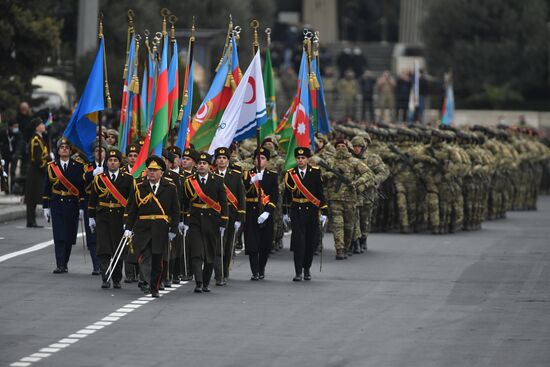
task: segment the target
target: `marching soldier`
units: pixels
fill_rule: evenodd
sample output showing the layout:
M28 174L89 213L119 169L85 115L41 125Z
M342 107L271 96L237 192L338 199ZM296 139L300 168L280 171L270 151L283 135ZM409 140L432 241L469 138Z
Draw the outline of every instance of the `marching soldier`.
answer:
M127 164L125 165L121 168L124 172L131 173L137 159L139 153L140 147L139 145L134 143L127 146L126 152Z
M35 215L36 207L42 197L47 168L47 164L51 161L47 144L42 135L46 129L42 119L36 118L31 121L34 131L34 135L30 141L29 150L30 163L27 175L27 180L25 196L25 200L27 212L27 227L41 228L42 226L37 225Z
M163 282L166 287L170 287L173 280L179 280L179 267L175 273L175 265L180 261L176 261L182 254L182 244L177 235L176 238L171 245L163 261ZM183 183L179 172L179 168L175 163L175 155L167 149L164 149L162 157L167 167L162 176L174 183L177 189L178 199L180 206L180 216L178 220L180 222L183 218Z
M84 166L71 158L71 146L67 139L63 137L57 141L58 158L54 161L49 163L47 170L48 176L45 184L43 202L44 216L47 221L52 221L52 225L56 262L56 267L52 273L58 274L68 272L68 264L72 248L76 243L79 220L84 217Z
M221 273L221 254L216 253L215 271L216 285L223 286L229 277L229 266L233 256L235 237L236 232L238 232L244 220L245 214L245 202L244 185L242 181L242 172L235 169L229 168L230 156L230 152L228 148L222 147L215 150L215 156L216 168L214 172L223 178L228 204L228 221L227 228L224 234L223 255L223 279Z
M121 171L129 174L131 173L137 159L140 149L140 144L134 143L127 146L126 152L127 164L121 167ZM124 261L125 283L130 283L137 282L139 277L139 268L137 264L129 262L125 256ZM141 176L139 179L141 180Z
M104 139L100 145L99 141L94 142L92 146L94 160L92 163L85 165L86 172L85 176L84 217L84 224L86 235L86 243L92 260L93 268L92 275L100 275L99 260L96 254L97 252L96 245L97 247L97 241L96 234L92 232L91 228L89 226L89 218L87 209L88 207L89 197L91 193L94 177L102 173L103 173L106 154L108 146Z
M162 177L163 172L167 169L161 158L153 155L146 160L147 173L146 178L134 184L133 191L130 195L126 209L127 219L124 236L132 239L134 250L138 255L140 271L149 285L152 297L159 297L158 291L161 279L162 267L162 256L168 245L168 241L172 241L175 237L178 229L178 222L180 211L177 195L177 189L173 183Z
M181 227L183 233L188 232L188 240L190 247L191 268L196 282L195 293L210 292L209 283L212 275L214 258L220 247L228 220L227 211L227 199L223 179L218 175L210 172L210 155L204 152L199 155L197 162L197 172L186 179L184 186L184 202L185 222Z
M274 232L273 215L279 198L278 183L278 177L277 173L266 169L270 156L270 151L264 148L260 148L255 151L254 160L259 167L254 168L244 173L243 178L246 196L246 216L244 230L245 253L249 255L249 259L252 275L251 280L257 281L265 278L265 269L272 245Z
M199 154L195 149L188 148L183 151L182 156L180 163L181 170L180 175L182 183L185 183L185 180L196 173L196 168L195 168L198 158ZM189 242L187 238L183 238L186 234L186 232L182 233L182 246L183 254L178 263L180 264L180 273L182 274L181 279L184 280L192 280L192 275L190 263L190 247Z
M110 288L110 284L107 280L108 277L106 271L109 265L109 260L113 257L124 232L124 211L127 204L127 200L133 187L133 177L120 169L122 158L122 154L117 149L111 149L107 155L107 171L95 176L94 179L88 207L89 219L89 225L92 231L97 233L97 254L103 282L101 288ZM121 288L120 282L122 278L122 263L125 256L122 255L113 272L112 279L114 288Z
M320 169L309 165L309 159L311 155L310 149L306 147L297 147L294 152L297 163L296 167L288 170L284 179L285 185L283 211L283 220L291 225L292 230L291 241L291 249L294 255L295 276L292 281L301 281L303 270L304 280L311 280L310 268L312 263L314 251L318 241L319 231L319 221L323 227L326 223L328 207L326 203Z

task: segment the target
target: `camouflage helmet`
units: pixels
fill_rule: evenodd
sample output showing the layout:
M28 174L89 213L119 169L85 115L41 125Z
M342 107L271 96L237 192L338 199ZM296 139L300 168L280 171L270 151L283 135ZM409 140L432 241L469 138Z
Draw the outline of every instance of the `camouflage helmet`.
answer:
M361 136L356 136L351 139L351 145L354 146L359 146L364 148L367 145L364 138Z

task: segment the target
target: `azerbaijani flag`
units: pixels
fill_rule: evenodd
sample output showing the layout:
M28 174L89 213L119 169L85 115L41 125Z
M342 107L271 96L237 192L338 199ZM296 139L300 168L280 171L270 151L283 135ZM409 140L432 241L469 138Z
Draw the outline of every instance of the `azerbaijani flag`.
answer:
M312 114L314 117L314 127L316 131L322 134L328 134L331 129L325 100L324 89L320 71L320 66L318 62L317 58L313 58L311 66L316 76L317 80L319 84L319 88L315 90L315 95L312 94L311 99L314 110Z
M152 121L149 127L146 139L139 153L132 172L130 173L135 177L139 177L144 169L146 160L151 153L160 156L162 155L163 143L165 137L168 131L168 79L167 56L167 49L168 47L167 38L165 36L156 88L156 97L155 101Z
M179 87L178 64L178 50L177 43L174 39L172 56L168 72L168 113L169 129L175 126L176 121L178 116L178 93Z
M442 123L445 125L449 125L453 123L454 117L454 97L453 88L450 82L447 87L445 99L442 108Z
M91 71L85 88L74 112L63 134L66 138L78 148L84 152L91 162L93 158L92 145L96 138L96 133L99 111L103 111L105 107L104 102L104 77L103 73L104 67L104 38L101 38L99 48Z
M127 62L127 71L124 77L124 83L122 100L121 111L121 118L119 128L119 137L118 148L121 152L125 152L129 143L131 143L130 139L134 98L134 94L130 87L135 69L135 39L132 35Z
M45 123L45 127L48 127L52 125L53 123L53 117L51 111L49 111L48 117L46 122Z
M157 83L156 74L156 64L154 59L150 53L148 56L148 79L147 88L148 86L147 93L147 116L146 123L147 129L152 121L153 112L154 108L156 89L156 81Z
M177 140L175 145L179 147L183 151L188 145L189 124L191 115L191 111L193 102L193 94L194 74L193 72L194 66L191 52L189 52L188 57L186 69L186 84L184 88L184 93L182 97L183 99L187 93L187 100L183 112L181 121Z
M312 144L312 137L311 139L312 128L310 118L310 95L309 80L307 62L307 56L304 50L303 52L300 67L297 94L293 103L294 109L289 117L291 124L293 133L287 145L287 154L285 162L285 169L289 169L295 166L296 162L293 151L296 147L310 147Z
M203 151L208 149L215 134L222 116L231 98L240 78L240 71L237 54L236 43L232 41L231 54L231 71L229 69L229 61L228 57L224 57L222 64L215 76L212 84L205 98L191 122L189 132L188 141L194 145L196 150ZM230 78L228 74L230 71L233 78ZM228 79L235 81L227 83Z
M278 125L278 120L276 104L276 97L274 79L271 56L269 47L266 47L265 60L263 75L263 79L265 91L265 95L267 116L267 122L260 128L260 140L263 141L265 137L271 135L276 129Z
M148 92L148 82L147 67L144 67L143 74L142 84L141 88L140 107L141 127L140 131L145 132L148 126L147 118L148 114L147 110L148 102L147 104Z

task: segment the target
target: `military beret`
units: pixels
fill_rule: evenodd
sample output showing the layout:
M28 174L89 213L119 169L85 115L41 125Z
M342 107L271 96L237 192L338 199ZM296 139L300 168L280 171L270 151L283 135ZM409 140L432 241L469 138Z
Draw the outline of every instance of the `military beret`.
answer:
M337 139L335 142L334 146L337 147L339 145L345 145L347 148L347 142L343 139Z
M258 154L263 155L268 161L270 158L270 152L269 150L262 147L260 148L255 150L254 156L255 158Z
M188 157L192 159L196 162L198 161L199 155L197 151L192 148L189 148L184 150L182 157Z
M107 159L114 157L116 157L120 162L122 159L122 153L117 149L110 149L107 155Z
M62 145L69 145L67 146L71 147L71 143L69 142L67 138L63 137L57 141L57 148L58 150L61 146Z
M214 154L216 159L220 156L224 156L228 158L229 160L230 156L230 151L228 148L222 147L220 147L216 149Z
M201 152L198 156L197 162L203 161L209 163L207 164L211 164L211 155L206 152Z
M173 146L169 148L170 152L181 158L182 156L182 151L180 147L176 146Z
M310 148L306 147L296 147L294 151L294 156L297 158L299 156L311 157L311 152Z
M167 170L166 169L166 166L163 160L159 157L155 155L148 157L146 161L146 167L149 169L159 169L163 171Z
M127 146L126 151L126 155L130 154L131 153L139 153L140 147L139 145L134 143Z

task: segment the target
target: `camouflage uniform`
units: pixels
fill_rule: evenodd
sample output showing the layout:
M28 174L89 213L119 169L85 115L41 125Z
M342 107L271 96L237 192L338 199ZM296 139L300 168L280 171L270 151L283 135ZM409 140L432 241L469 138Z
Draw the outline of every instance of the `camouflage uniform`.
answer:
M325 170L323 174L323 178L326 183L335 246L337 259L342 259L346 258L346 251L350 246L352 239L355 220L355 208L354 204L357 200L358 193L361 193L374 184L374 174L367 166L358 159L354 158L348 150L344 148L339 148L334 156L329 158L326 163L332 168L351 181L353 185L347 185L337 178L337 175L332 172Z
M356 239L359 238L359 253L367 249L367 239L371 226L371 219L373 214L373 210L378 199L378 188L388 177L390 172L388 168L384 163L379 155L367 149L367 143L362 136L355 136L351 141L351 145L362 147L362 152L354 157L362 160L374 173L374 185L369 187L365 193L358 202L362 202L358 209L358 214L357 218L359 223L356 227ZM370 136L367 141L371 143Z

